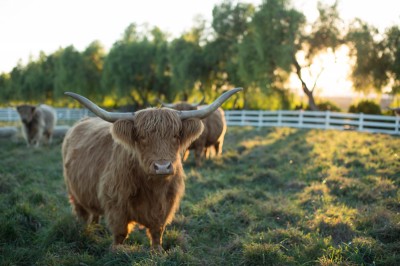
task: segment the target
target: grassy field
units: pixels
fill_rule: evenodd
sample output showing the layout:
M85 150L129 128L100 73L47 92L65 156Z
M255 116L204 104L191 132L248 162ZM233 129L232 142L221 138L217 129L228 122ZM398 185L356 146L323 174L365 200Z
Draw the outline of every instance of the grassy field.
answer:
M223 156L214 161L208 161L199 169L195 168L192 156L186 165L186 193L174 222L168 226L164 238L165 253L157 253L149 251L149 242L143 230L138 229L130 235L126 245L116 252L110 252L111 236L103 221L100 225L87 227L75 220L70 209L63 180L60 148L62 140L57 140L54 146L28 150L23 142L0 141L0 265L400 265L400 138L386 135L349 132L306 130L283 128L228 128Z

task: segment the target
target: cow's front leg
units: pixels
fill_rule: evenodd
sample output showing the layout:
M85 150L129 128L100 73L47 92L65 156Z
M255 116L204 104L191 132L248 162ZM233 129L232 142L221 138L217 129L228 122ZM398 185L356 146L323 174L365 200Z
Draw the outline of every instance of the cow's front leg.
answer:
M147 231L148 235L151 240L151 245L152 249L160 251L163 251L162 244L162 239L165 228L165 226L154 226L156 227L149 228Z
M34 148L38 148L40 143L40 137L37 135L35 135L31 140L31 144Z
M126 223L118 223L110 225L110 229L112 233L113 237L113 247L123 244L124 240L127 238L128 234L128 224Z
M117 211L114 208L114 211L108 211L106 217L110 230L113 236L113 242L112 246L113 250L117 245L123 244L124 241L127 237L129 233L130 229L128 218L124 213L125 212Z
M202 162L201 162L203 155L204 150L204 146L200 146L200 145L195 148L195 163L197 167L201 166Z

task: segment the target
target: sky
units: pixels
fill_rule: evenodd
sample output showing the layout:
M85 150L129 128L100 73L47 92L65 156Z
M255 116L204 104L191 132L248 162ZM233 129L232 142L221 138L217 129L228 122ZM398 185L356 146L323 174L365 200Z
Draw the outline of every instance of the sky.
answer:
M175 37L179 37L183 32L189 30L194 24L194 18L199 15L211 22L213 7L223 1L219 0L146 0L142 1L132 0L0 0L0 72L10 72L17 64L20 59L22 64L26 64L31 56L34 61L38 56L40 51L50 54L62 47L73 45L77 50L82 51L92 42L96 40L100 41L106 49L110 48L114 42L120 39L123 32L129 24L156 26ZM394 24L400 24L400 0L367 1L363 0L339 0L339 10L341 17L348 21L358 17L382 30ZM318 16L316 6L317 0L292 0L295 7L304 12L310 21ZM257 6L263 0L243 0L239 2L252 3ZM323 3L332 4L334 0L322 0Z

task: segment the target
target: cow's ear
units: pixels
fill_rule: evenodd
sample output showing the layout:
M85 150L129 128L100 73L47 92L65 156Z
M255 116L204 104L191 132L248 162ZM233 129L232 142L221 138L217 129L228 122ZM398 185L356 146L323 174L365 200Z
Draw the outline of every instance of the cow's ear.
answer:
M191 143L199 137L203 131L204 127L203 123L200 119L194 118L190 119L184 120L182 122L182 127L180 135L181 135L181 145L183 150L187 149Z
M133 145L135 137L135 132L134 121L132 120L125 119L123 120L118 120L114 122L112 127L111 128L111 133L114 139L119 143L125 146L127 146L126 145L130 147Z
M31 106L31 113L33 114L35 112L36 108L35 106Z

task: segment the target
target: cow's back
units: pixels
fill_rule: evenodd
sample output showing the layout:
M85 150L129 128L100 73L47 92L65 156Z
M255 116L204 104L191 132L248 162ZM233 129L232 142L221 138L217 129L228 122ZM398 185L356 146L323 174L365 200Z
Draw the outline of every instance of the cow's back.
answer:
M45 131L52 132L56 124L57 120L57 115L55 109L47 105L43 104L41 104L38 109L40 110L42 118L44 123L44 127Z
M64 176L68 191L73 200L94 212L100 213L101 209L97 194L100 176L108 162L112 152L113 144L113 140L110 133L110 128L111 124L98 118L85 118L80 121L68 131L64 139L62 147L62 151L64 170ZM97 167L88 167L88 165L94 165Z
M205 129L209 132L203 132L207 134L206 139L206 146L210 146L213 145L218 142L222 137L223 139L226 132L226 125L224 113L223 109L219 108L208 117L202 120L205 125Z

